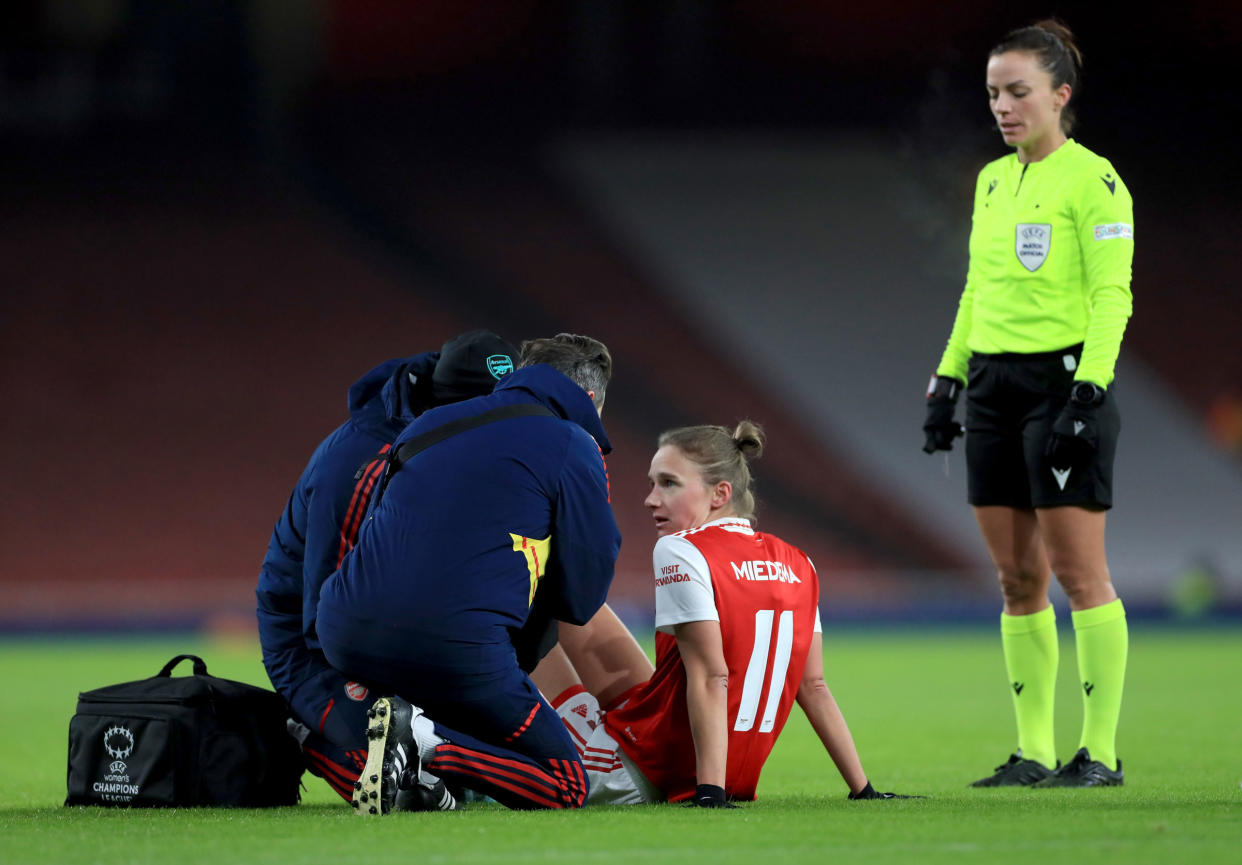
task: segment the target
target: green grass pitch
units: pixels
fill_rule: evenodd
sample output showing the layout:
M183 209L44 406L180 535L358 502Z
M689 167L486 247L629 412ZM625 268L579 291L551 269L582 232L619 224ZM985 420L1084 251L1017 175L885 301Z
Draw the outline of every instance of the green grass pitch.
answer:
M764 772L757 802L733 811L707 812L667 805L592 809L568 813L514 813L489 804L449 814L401 814L362 820L309 774L301 806L265 811L223 809L135 810L64 808L67 728L79 690L154 674L171 655L188 650L203 656L214 674L265 684L256 644L194 636L179 638L8 639L0 642L0 863L341 863L390 861L396 863L743 863L777 865L795 862L922 863L1235 863L1242 859L1242 629L1174 630L1137 623L1131 627L1131 652L1119 747L1126 772L1126 787L1087 791L967 790L966 783L1004 760L1015 741L997 633L987 627L952 630L846 629L825 639L827 678L849 721L866 768L878 788L926 795L922 800L848 802L843 784L797 709ZM1057 735L1062 760L1073 754L1081 716L1071 636L1063 632Z

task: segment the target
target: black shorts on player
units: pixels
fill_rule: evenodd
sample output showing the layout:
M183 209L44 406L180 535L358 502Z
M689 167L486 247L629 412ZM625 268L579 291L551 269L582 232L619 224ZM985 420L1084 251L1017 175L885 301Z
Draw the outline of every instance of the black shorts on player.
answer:
M1108 388L1103 404L1095 411L1098 424L1098 450L1084 465L1054 467L1045 452L1053 423L1066 405L1082 348L1081 344L1057 351L1027 354L973 354L969 362L966 396L966 446L969 502L975 506L1001 506L1022 509L1075 505L1097 510L1111 508L1113 464L1121 423L1112 386Z

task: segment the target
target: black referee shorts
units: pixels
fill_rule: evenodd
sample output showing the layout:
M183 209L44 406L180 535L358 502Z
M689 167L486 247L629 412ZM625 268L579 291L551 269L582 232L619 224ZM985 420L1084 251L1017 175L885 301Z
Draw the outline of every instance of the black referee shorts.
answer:
M1112 386L1097 413L1099 425L1099 450L1089 466L1074 469L1068 477L1054 473L1044 452L1053 422L1065 406L1082 349L1081 344L1057 351L1027 354L973 354L969 362L966 406L966 448L969 503L975 506L1004 506L1024 509L1062 505L1075 505L1102 510L1112 507L1112 475L1120 418Z

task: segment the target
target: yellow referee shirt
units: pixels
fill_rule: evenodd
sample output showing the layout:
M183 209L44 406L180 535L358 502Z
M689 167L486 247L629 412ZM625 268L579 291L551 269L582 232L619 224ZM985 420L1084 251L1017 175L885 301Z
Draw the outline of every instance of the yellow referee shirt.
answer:
M1070 139L1040 162L1020 163L1015 152L988 164L978 175L969 248L969 269L954 325L936 374L965 381L970 353L1030 353L1052 351L1080 343L1085 344L1075 378L1107 387L1111 383L1124 329L1132 310L1133 202L1127 189L1107 160Z

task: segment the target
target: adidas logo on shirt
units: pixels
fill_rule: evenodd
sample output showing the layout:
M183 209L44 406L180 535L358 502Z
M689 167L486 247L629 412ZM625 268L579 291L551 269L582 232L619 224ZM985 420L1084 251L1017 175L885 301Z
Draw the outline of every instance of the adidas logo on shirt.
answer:
M736 579L754 581L776 581L788 583L801 583L800 579L782 562L753 560L739 563L731 562Z

